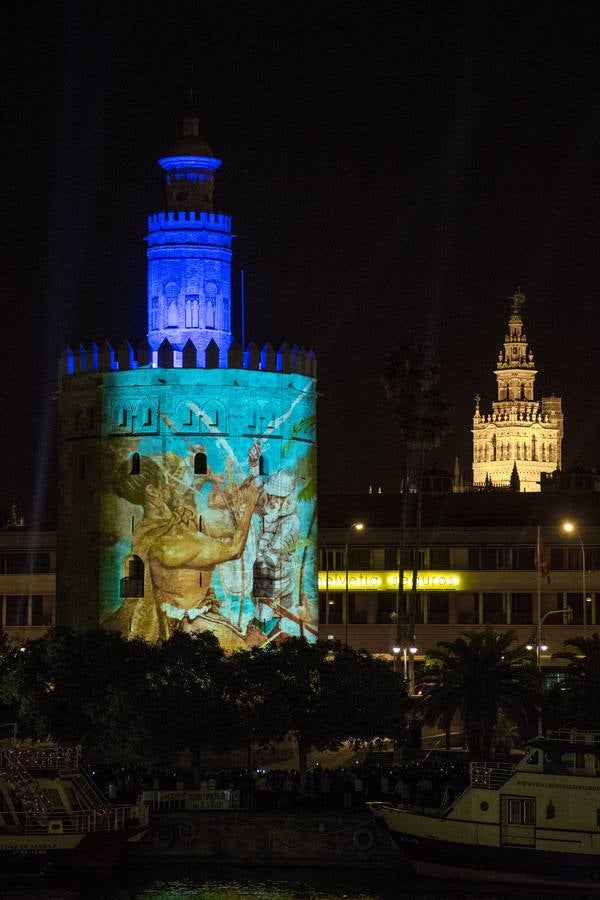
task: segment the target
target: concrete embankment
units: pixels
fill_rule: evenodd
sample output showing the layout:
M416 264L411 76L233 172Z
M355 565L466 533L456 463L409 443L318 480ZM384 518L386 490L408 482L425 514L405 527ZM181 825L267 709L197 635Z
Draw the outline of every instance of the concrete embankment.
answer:
M403 868L402 854L391 845L388 835L375 826L367 810L341 814L320 812L268 813L228 810L155 814L152 818L150 830L142 842L130 846L131 858L137 862L182 862L202 860L213 864L285 866L290 865L365 867L375 866Z

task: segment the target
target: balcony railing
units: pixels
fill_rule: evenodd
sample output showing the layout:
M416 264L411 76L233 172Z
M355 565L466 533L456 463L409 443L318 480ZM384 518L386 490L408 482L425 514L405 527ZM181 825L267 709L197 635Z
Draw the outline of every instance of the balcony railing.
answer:
M514 768L511 764L507 763L490 764L482 762L475 762L470 764L470 779L471 787L480 789L497 790L503 786L512 775Z

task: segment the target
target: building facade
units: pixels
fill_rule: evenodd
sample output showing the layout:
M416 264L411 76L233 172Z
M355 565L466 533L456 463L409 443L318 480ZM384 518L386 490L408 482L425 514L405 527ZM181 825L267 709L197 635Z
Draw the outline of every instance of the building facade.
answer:
M197 117L185 118L181 140L159 162L166 179L166 210L150 216L148 224L148 334L136 352L126 340L116 350L108 343L65 351L61 365L59 404L59 544L58 599L59 621L81 630L101 625L126 635L156 641L177 631L214 633L227 650L263 645L299 634L316 641L318 625L316 570L316 364L314 354L298 347L242 346L233 338L231 312L231 217L213 209L214 173L221 164L200 134Z
M518 290L511 299L511 313L503 347L500 351L495 372L497 380L497 400L492 403L492 411L488 414L481 412L479 395L475 399L476 404L473 420L473 485L511 486L524 492L539 491L542 475L561 469L562 460L563 417L561 399L553 396L535 400L535 368L533 351L529 349L521 312L526 297Z
M407 528L401 530L401 496L388 494L347 497L320 497L319 562L320 638L343 641L393 659L393 647L405 652L412 644L417 660L423 660L427 650L442 640L452 640L463 633L489 627L501 631L513 628L520 642L537 644L538 622L542 625L541 660L546 669L558 666L551 655L561 650L566 638L600 632L600 494L479 492L423 498L423 526L421 530L416 595L414 599L414 632L411 623L411 596L413 557L416 535L414 527L414 494L408 495ZM535 562L538 527L550 568L549 578L539 576ZM560 529L565 519L575 523L576 531L569 536ZM400 570L403 578L404 595L398 593ZM365 526L359 531L353 526L359 522Z
M0 532L0 625L12 645L19 646L28 640L42 636L56 621L56 531L32 531L24 527L8 527Z

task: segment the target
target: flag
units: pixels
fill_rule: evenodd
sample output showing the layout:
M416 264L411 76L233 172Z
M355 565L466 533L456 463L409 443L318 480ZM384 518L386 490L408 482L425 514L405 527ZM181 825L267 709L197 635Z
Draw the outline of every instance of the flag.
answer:
M551 572L549 559L540 533L538 529L538 538L535 556L535 562L536 568L541 578L542 577L547 578L548 583L550 583L550 572Z

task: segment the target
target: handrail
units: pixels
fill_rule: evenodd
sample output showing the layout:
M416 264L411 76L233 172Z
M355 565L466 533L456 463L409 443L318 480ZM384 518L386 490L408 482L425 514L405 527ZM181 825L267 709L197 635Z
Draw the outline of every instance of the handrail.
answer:
M586 730L581 730L574 728L564 728L560 729L547 731L546 740L556 742L584 744L592 745L595 744L600 744L600 731Z
M472 762L470 765L470 781L471 787L475 788L491 790L496 790L504 785L514 772L514 766L509 763L498 763Z
M82 810L72 813L58 814L51 816L40 816L27 813L17 814L22 831L26 834L73 833L79 834L125 830L128 822L135 823L143 827L148 824L149 810L145 803L136 805L108 806L90 810Z

